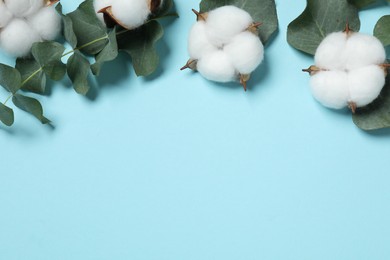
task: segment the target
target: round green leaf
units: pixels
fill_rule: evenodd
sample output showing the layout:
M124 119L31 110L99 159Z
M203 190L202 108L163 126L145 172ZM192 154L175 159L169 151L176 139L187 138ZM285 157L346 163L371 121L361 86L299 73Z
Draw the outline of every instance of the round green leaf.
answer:
M20 72L16 69L7 65L3 64L0 64L0 85L2 86L8 91L14 94L20 89L21 85L21 76Z
M387 15L380 18L375 27L374 32L374 36L375 36L382 42L384 46L390 46L390 15Z
M6 106L2 103L0 103L0 121L6 125L9 126L13 125L14 121L14 113L12 109Z

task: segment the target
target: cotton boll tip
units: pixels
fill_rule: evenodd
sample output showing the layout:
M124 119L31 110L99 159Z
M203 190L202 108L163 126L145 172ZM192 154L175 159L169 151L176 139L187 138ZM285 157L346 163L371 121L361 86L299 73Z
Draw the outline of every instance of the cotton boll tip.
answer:
M149 5L149 11L150 9L151 13L155 13L159 10L163 3L163 0L149 0L148 7Z
M311 65L310 67L306 69L302 69L302 72L306 72L309 73L310 77L311 76L320 71L321 71L321 69L314 65Z
M207 12L201 13L194 9L192 9L192 12L196 15L197 19L197 21L206 21L208 16L208 13Z
M248 31L256 35L259 35L259 27L264 23L259 22L255 22L251 24L247 29L247 31Z
M102 16L98 16L98 17L108 28L112 28L116 26L115 25L119 24L113 17L111 9L111 6L107 6L107 7L101 9L97 11L97 14L102 14ZM123 27L122 24L121 26Z
M194 71L198 70L197 69L197 60L191 59L189 59L186 64L182 67L179 69L182 71L186 69L190 69Z
M59 0L46 0L46 6L50 6L54 5L59 2L61 1Z
M245 93L247 90L247 82L248 82L250 78L250 74L240 74L239 77L240 84L243 86Z

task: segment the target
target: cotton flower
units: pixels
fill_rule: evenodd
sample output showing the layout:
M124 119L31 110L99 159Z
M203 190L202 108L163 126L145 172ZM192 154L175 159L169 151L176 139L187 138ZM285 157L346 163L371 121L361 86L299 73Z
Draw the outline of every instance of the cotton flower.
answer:
M115 24L118 24L123 27L129 29L134 29L143 25L151 15L157 11L163 3L163 0L94 0L94 7L99 19L105 22L103 16L98 13L102 12L113 20Z
M385 65L386 57L385 49L378 39L373 36L355 32L353 32L348 28L343 32L331 33L323 40L317 49L315 55L315 65L310 67L307 71L311 73L310 85L313 96L322 104L327 107L336 109L340 109L348 106L354 113L356 108L365 106L369 104L378 97L385 83L386 73Z
M257 34L257 27L259 24L255 23L249 13L237 7L229 5L218 8L206 13L199 13L193 10L198 16L197 22L191 27L188 39L188 51L190 58L186 65L181 69L190 68L196 70L203 76L209 80L220 82L227 82L240 80L246 91L246 83L250 75L259 65L262 61L264 56L264 47Z
M0 47L12 56L21 57L28 55L32 47L33 43L45 40L54 40L59 34L61 30L61 18L53 6L47 5L47 0L0 0L0 28L2 28L0 32Z

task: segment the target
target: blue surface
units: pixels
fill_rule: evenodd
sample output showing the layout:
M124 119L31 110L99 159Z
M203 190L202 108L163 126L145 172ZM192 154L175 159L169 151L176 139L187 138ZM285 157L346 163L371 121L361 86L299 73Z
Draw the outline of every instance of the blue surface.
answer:
M196 74L177 70L187 61L186 36L194 18L190 10L198 7L198 1L179 1L176 6L181 18L167 26L164 40L159 47L165 54L156 78L136 78L125 57L104 67L102 76L98 78L99 87L93 100L79 96L63 84L54 85L50 97L41 99L48 117L55 122L55 130L42 126L27 114L17 111L15 127L9 129L0 127L1 158L0 171L0 260L79 260L99 259L164 260L344 259L390 259L390 175L388 159L390 152L390 131L365 133L353 125L348 111L336 112L322 107L312 98L308 88L308 76L299 71L312 63L312 59L292 49L286 42L286 26L304 10L305 1L277 1L280 20L280 32L266 51L266 63L256 72L258 81L246 94L241 87L228 87L208 82ZM380 16L390 12L389 6L361 12L362 31L370 33ZM72 11L80 1L63 1L65 11ZM13 62L2 54L1 62ZM0 92L1 99L6 99L6 93Z

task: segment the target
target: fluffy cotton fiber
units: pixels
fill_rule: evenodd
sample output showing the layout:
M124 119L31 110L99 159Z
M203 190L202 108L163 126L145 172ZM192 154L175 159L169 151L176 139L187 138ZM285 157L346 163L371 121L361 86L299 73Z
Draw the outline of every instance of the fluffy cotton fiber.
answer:
M208 54L198 61L197 66L197 70L207 79L212 81L223 82L229 82L233 80L236 76L234 67L230 60L230 59L226 53L220 50L216 51Z
M6 26L11 20L13 16L11 12L9 11L4 2L0 0L0 28L2 28Z
M96 0L93 2L95 13L96 13L98 18L100 19L103 24L104 22L104 17L102 13L97 13L101 10L107 7L112 6L114 0Z
M235 36L229 44L224 47L224 50L228 55L232 63L240 74L249 74L256 69L263 59L264 50L261 42L257 36L250 32L242 32Z
M134 29L141 26L146 22L150 15L158 9L163 3L163 1L147 0L94 0L94 8L96 12L98 12L103 9L107 7L106 13L112 17L118 24L125 28L130 29ZM104 19L102 14L96 13L99 19L104 23ZM154 5L158 3L158 6Z
M45 3L44 0L4 0L7 7L9 11L15 15L17 17L22 18L26 17L35 13L44 6Z
M126 27L130 29L132 28L136 28L144 24L151 12L150 12L148 4L145 0L122 0L120 1L116 0L112 5L112 13L116 20Z
M214 45L220 47L230 42L234 36L241 32L245 31L253 22L252 17L245 11L241 9L231 5L227 6L224 6L213 10L208 13L207 20L207 34L210 42Z
M199 59L203 56L210 52L214 52L218 50L218 48L212 44L210 42L206 34L206 23L203 21L199 21L193 25L190 31L188 42L188 50L189 54L192 59Z
M264 52L263 46L258 36L247 30L253 23L253 20L247 12L234 6L224 6L211 11L205 16L206 20L200 20L192 26L188 39L188 50L191 60L197 61L197 69L199 73L207 79L219 82L227 82L237 80L239 76L248 75L254 71L263 60Z
M45 8L40 9L37 13L27 18L27 20L31 27L40 35L43 40L50 40L55 39L61 30L61 18L53 6L50 6Z
M0 44L1 48L11 55L19 57L24 56L29 53L30 50L33 43L41 40L39 34L32 30L28 23L23 19L16 18L12 20L8 25L8 26L3 29L0 35Z
M33 43L45 40L53 40L57 37L61 30L61 18L54 8L53 6L46 6L44 0L5 0L5 2L0 0L0 28L2 27L0 34L0 47L10 54L19 57L25 56L29 53Z
M315 55L315 65L320 70L312 74L310 84L313 95L319 102L328 107L338 109L343 108L352 104L357 107L361 107L367 105L377 98L385 84L386 73L381 65L385 63L386 57L385 49L378 39L372 36L353 32L339 32L328 35L319 46Z

